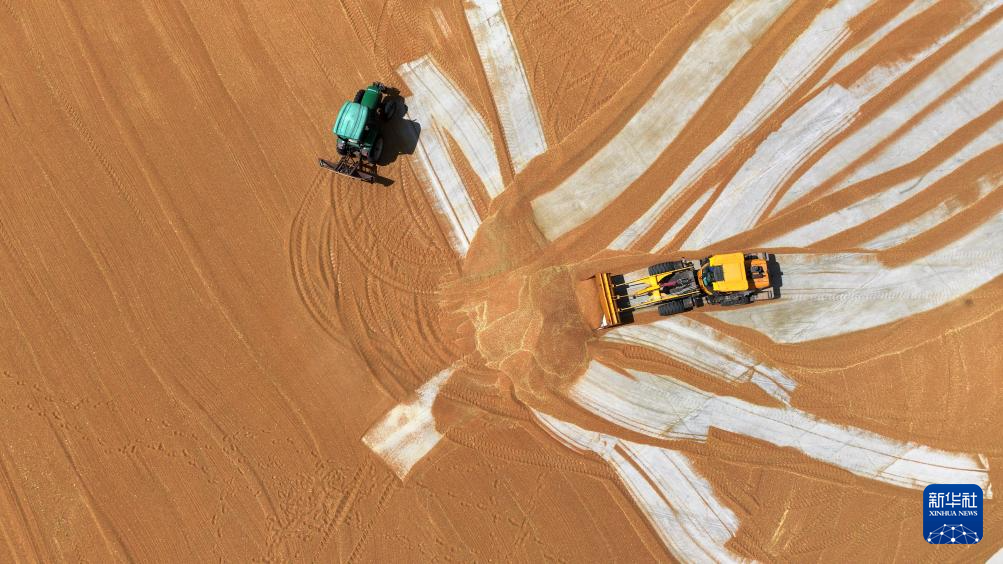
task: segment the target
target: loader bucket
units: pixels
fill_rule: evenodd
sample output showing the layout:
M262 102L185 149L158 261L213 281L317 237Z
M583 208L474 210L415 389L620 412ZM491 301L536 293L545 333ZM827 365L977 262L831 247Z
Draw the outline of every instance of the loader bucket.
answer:
M601 273L595 277L598 293L603 314L603 319L599 328L606 328L633 322L633 312L623 310L630 307L627 291L622 275L612 275L608 273Z

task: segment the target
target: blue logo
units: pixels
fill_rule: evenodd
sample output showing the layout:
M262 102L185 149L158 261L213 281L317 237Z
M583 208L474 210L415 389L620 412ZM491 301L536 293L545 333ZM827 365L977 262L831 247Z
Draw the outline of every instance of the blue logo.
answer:
M976 544L982 540L983 530L983 492L980 486L970 484L931 484L924 489L924 537L929 544Z

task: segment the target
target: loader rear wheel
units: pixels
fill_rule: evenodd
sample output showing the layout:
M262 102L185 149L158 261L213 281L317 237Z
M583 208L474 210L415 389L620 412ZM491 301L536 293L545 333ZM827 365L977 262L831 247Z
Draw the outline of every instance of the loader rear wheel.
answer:
M649 275L655 275L678 270L684 267L684 263L681 261L668 261L670 262L665 262L654 265L648 268Z
M372 146L369 151L367 158L368 161L373 164L377 164L380 159L382 155L383 145L383 140L382 136L378 136L375 140Z
M684 304L680 301L673 301L669 302L663 303L658 306L658 313L662 316L668 316L677 314L686 311Z
M358 103L360 103L364 95L365 91L363 90L358 90L353 100L353 102Z

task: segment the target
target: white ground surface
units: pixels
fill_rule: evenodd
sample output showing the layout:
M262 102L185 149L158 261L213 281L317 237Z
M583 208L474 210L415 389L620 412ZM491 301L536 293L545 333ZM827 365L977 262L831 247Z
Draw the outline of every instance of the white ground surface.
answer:
M708 146L661 195L656 203L610 245L610 249L624 249L632 247L640 237L650 230L666 210L690 186L734 148L747 135L751 132L801 85L827 56L843 42L849 33L848 22L872 3L864 0L843 0L832 7L822 11L776 64L759 88L729 127ZM654 248L662 246L675 236L671 229ZM693 216L681 220L677 225L686 223Z
M917 196L952 172L957 170L970 160L988 150L998 146L1003 139L1003 121L993 126L970 142L940 165L922 176L903 182L892 188L873 195L769 241L763 245L767 247L805 247L867 222ZM937 224L918 219L905 224L900 228L916 235ZM987 186L995 175L982 179ZM1003 72L1003 63L999 67Z
M700 248L750 229L756 224L777 191L801 163L834 135L849 124L858 107L846 89L834 84L807 103L777 131L760 144L753 156L746 161L684 243L682 248Z
M676 238L680 232L696 215L706 205L713 193L720 185L720 183L710 190L709 190L699 197L665 233L652 250L663 248Z
M414 466L436 446L442 437L436 429L432 411L432 406L441 386L448 380L452 373L452 368L442 371L419 388L411 401L400 404L393 408L364 435L363 442L386 462L399 478L404 479Z
M423 126L415 152L418 165L415 169L432 197L433 203L445 218L450 228L451 242L461 256L465 255L471 241L481 223L481 219L449 154L449 138L456 143L491 196L496 196L505 188L491 132L483 120L460 89L447 77L429 56L399 66L398 73L410 88L409 113Z
M998 38L1003 31L1003 21L992 26L975 40L962 48L876 118L851 135L827 153L796 181L781 198L775 211L780 212L836 174L890 135L906 121L927 107L976 68L999 52ZM981 19L989 11L1002 3L995 0L983 3L980 9L951 32L902 64L876 68L849 89L854 101L853 107L857 108L962 32ZM963 109L956 115L950 115L947 121L934 127L934 131L942 131L944 125L958 127L985 111L969 112ZM873 164L869 170L872 176L881 170Z
M553 240L589 220L616 198L658 158L758 38L788 6L789 0L739 0L727 7L690 46L685 54L636 115L612 139L578 170L553 190L535 199L532 204L537 223L547 238Z
M710 313L722 321L756 330L781 343L803 342L883 325L914 314L930 310L974 290L1003 273L1003 254L999 242L1003 236L1003 213L997 215L959 239L917 261L893 268L885 267L873 254L863 253L777 255L784 274L780 299L749 307Z
M637 504L673 555L683 561L700 562L740 562L744 560L727 550L724 544L733 537L739 526L738 517L716 497L709 482L699 474L686 455L673 450L635 443L584 429L540 412L533 411L537 418L549 432L568 447L581 452L594 452L606 461L616 472Z
M465 11L468 23L476 44L483 68L489 83L512 163L516 172L521 171L534 158L545 151L547 147L540 118L521 59L518 53L499 0L473 0L468 2Z
M742 343L702 323L681 315L667 318L648 324L633 324L621 326L604 333L603 340L646 347L666 355L677 361L698 369L712 377L719 378L733 384L751 382L784 403L789 403L789 394L796 386L795 382L781 371L754 358Z
M951 198L926 212L910 222L901 225L886 232L863 244L863 248L871 250L882 250L899 245L940 224L965 210L1003 185L1003 174L994 174L981 177L977 183L977 192L972 204L965 203L956 197Z
M849 471L857 475L902 487L921 489L932 483L970 483L979 485L991 497L987 462L983 456L948 452L909 442L895 441L865 430L830 423L792 407L765 407L728 396L716 396L693 387L671 377L634 370L625 375L594 360L584 375L568 392L572 399L593 413L627 429L662 439L706 440L711 427L756 438L781 447L795 448L810 457Z
M796 168L820 148L822 143L843 131L852 123L861 106L979 19L984 9L907 61L876 67L851 86L829 85L815 95L759 146L755 155L747 161L718 197L715 204L683 245L684 248L701 248L751 229L762 219L766 208ZM997 25L948 61L880 117L829 151L782 195L777 209L783 209L827 180L889 136L907 119L915 115L971 71L979 62L998 50L999 25ZM959 101L950 101L936 112L938 121L914 128L891 148L869 162L860 173L843 182L841 186L870 177L913 160L923 151L952 131L985 112L992 101L1001 99L997 87L983 88L980 95L967 90ZM970 109L968 97L973 97L973 105Z

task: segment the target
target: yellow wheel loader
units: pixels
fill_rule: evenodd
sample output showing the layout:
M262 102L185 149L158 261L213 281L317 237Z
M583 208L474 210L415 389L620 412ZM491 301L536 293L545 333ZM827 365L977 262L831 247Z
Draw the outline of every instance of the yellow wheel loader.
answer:
M595 278L603 315L599 328L607 328L633 322L635 311L655 306L660 315L665 316L686 312L706 304L730 306L750 303L779 297L780 270L774 255L763 253L737 253L715 255L701 260L682 260L659 263L643 270L622 274L600 273Z

